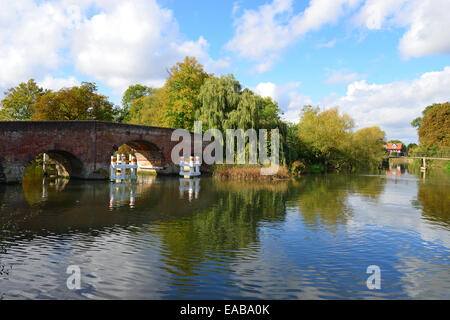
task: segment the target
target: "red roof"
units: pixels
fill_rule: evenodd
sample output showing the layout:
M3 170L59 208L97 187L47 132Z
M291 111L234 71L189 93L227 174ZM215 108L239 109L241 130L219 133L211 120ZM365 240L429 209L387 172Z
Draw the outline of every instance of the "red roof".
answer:
M386 149L389 150L396 150L401 151L402 149L402 143L387 143Z

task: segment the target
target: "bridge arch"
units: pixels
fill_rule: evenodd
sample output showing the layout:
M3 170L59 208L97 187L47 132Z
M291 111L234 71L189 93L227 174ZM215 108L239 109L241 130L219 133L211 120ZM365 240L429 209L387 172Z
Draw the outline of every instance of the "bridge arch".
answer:
M138 166L143 169L148 169L156 167L163 168L167 167L168 162L165 158L163 153L161 149L155 144L145 140L135 140L124 143L128 146L133 149L137 159Z
M83 162L77 157L70 152L64 150L54 149L50 149L44 151L37 154L30 154L24 167L28 166L35 159L43 154L47 154L49 158L49 163L46 165L54 165L57 171L57 175L61 177L74 178L83 178L83 168L84 170ZM25 167L24 171L25 173Z

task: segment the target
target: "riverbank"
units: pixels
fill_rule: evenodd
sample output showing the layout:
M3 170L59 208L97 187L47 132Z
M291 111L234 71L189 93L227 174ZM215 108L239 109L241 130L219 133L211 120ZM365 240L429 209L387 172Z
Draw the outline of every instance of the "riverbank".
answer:
M274 175L262 175L260 170L264 168L257 165L215 165L212 171L213 177L221 179L244 180L256 181L259 180L286 180L291 178L288 167L286 166L279 166L277 173Z

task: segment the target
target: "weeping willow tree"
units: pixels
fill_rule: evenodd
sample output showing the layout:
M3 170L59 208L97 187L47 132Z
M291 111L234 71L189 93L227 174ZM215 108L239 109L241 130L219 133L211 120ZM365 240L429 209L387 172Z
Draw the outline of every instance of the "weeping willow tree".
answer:
M223 133L228 129L241 129L245 131L249 129L254 129L258 132L259 129L279 129L281 141L280 146L282 151L283 150L287 127L282 121L280 117L281 113L277 103L270 98L264 98L256 94L247 88L243 89L242 85L235 79L233 75L218 77L212 77L208 78L200 89L199 98L201 106L195 117L202 122L204 131L213 128L219 129ZM270 132L267 133L268 148L270 151ZM281 159L285 159L282 152Z

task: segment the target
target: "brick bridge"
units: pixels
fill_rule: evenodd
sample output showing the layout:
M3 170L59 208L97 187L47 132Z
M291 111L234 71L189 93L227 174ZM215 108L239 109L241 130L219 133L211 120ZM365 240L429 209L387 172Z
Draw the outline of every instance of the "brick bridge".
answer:
M171 136L174 129L95 121L2 121L0 125L0 182L21 182L26 166L40 154L46 153L63 168L66 174L74 178L87 179L105 179L109 177L110 157L121 145L125 144L135 149L138 165L146 167L151 166L164 168L157 172L165 174L178 173L178 166L171 161L171 150L179 141L171 141Z

